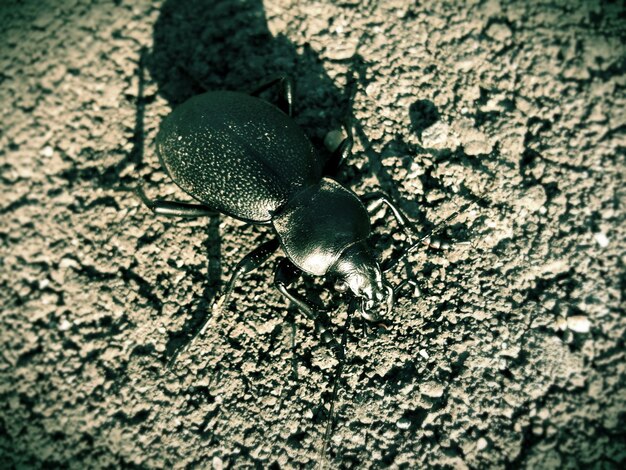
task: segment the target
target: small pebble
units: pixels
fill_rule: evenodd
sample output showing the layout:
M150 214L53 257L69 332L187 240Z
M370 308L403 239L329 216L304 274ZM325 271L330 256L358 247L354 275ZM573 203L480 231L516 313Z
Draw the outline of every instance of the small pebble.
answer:
M398 420L396 424L399 429L404 429L402 430L408 429L410 428L411 422L409 419L405 418L402 418Z
M567 324L569 329L575 332L582 333L586 333L590 331L590 326L591 326L590 322L588 318L580 315L581 316L572 316L567 319Z
M542 408L538 413L538 416L543 420L547 420L550 416L550 410L546 408Z
M214 456L212 460L212 468L215 470L222 470L223 466L223 461L218 456Z
M479 438L476 445L476 449L477 451L481 451L488 447L488 442L484 437L480 437L482 438Z
M433 382L428 382L419 387L422 394L432 398L438 398L442 396L444 392L444 387L437 383Z
M601 248L606 248L609 244L609 240L605 233L599 232L594 234L594 237L596 241Z
M68 258L62 258L59 264L59 268L63 269L72 268L79 268L80 266L74 259Z
M511 37L512 33L510 29L506 24L502 23L493 23L485 32L487 36L496 41L503 42L507 40Z

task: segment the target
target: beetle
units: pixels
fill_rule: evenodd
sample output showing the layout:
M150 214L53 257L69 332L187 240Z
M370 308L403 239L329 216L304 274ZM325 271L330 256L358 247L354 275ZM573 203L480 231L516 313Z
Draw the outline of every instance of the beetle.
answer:
M279 258L274 273L274 284L278 291L313 321L324 343L337 348L338 344L329 330L330 320L326 312L312 305L290 288L302 273L317 276L332 276L337 292L350 292L358 302L360 315L369 322L379 322L381 307L388 315L393 310L394 290L384 278L383 269L366 243L371 231L369 216L364 203L377 208L386 203L410 241L412 229L407 218L384 193L371 193L361 198L332 178L342 161L349 157L353 144L351 126L344 127L347 135L326 159L322 158L303 131L292 118L293 100L293 83L288 77L282 76L268 82L249 94L231 91L210 91L193 97L177 107L164 119L156 139L156 148L162 166L177 185L198 203L191 203L149 199L140 187L135 191L146 206L156 214L186 217L210 216L219 213L253 224L270 226L275 236L252 251L237 264L219 301L221 305L227 301L237 280L261 265L280 247L287 256ZM273 87L277 89L276 105L263 99L258 95Z

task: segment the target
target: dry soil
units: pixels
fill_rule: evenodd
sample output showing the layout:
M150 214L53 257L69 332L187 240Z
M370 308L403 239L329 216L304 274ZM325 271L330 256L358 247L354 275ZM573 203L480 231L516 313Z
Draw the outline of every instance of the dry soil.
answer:
M0 7L0 185L0 302L0 468L310 468L322 463L334 468L624 468L626 457L625 285L626 51L625 7L620 1L367 1L225 0L173 1L5 0ZM444 246L418 249L388 277L393 284L412 279L384 328L365 328L357 318L351 321L327 452L321 456L337 359L317 338L311 322L288 305L272 287L272 260L238 285L231 302L220 311L210 308L234 264L271 232L224 217L180 221L155 217L126 189L143 184L150 197L189 200L162 171L153 145L161 120L179 103L205 88L243 90L278 73L289 73L296 81L295 118L323 153L323 139L352 113L356 142L354 153L337 177L360 195L378 189L391 194L423 234L457 210L461 212L437 237ZM394 256L407 242L385 211L373 214L372 245L382 260ZM304 278L299 291L331 308L338 338L347 317L347 301L330 292L331 282ZM168 369L165 363L208 314L212 327Z

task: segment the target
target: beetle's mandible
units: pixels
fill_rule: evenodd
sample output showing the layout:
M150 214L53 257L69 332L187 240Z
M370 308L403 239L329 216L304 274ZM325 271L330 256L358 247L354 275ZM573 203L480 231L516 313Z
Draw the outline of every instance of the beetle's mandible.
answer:
M293 85L287 77L281 77L262 86L250 94L227 91L209 92L193 97L178 107L165 119L157 136L157 150L161 163L175 183L199 203L194 204L150 199L139 188L136 193L154 213L171 216L196 217L221 213L254 224L269 225L276 237L252 251L238 263L221 298L225 303L239 277L260 266L280 247L287 257L278 259L274 275L274 286L314 322L324 342L331 345L338 344L329 331L330 321L326 314L299 297L290 287L302 272L316 276L333 276L337 292L350 291L359 301L359 312L368 321L378 321L381 306L390 314L393 304L393 289L384 279L380 265L366 243L370 233L370 220L363 200L376 205L387 204L401 227L410 236L410 225L401 211L383 193L374 193L361 198L331 178L341 163L350 153L353 143L350 126L346 126L347 136L326 160L321 158L303 131L292 119ZM257 96L274 85L279 89L276 106Z

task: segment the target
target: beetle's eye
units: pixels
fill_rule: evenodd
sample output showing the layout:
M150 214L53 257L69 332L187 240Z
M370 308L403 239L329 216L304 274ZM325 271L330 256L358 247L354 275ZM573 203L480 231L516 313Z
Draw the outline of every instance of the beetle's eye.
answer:
M343 293L347 291L348 287L347 283L341 280L340 280L335 283L334 288L337 292Z

